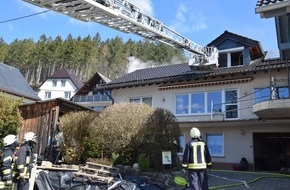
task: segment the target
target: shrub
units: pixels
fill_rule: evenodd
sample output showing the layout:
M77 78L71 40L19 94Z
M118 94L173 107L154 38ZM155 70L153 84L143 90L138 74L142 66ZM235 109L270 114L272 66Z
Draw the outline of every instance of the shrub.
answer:
M139 154L138 161L139 168L141 171L145 171L148 170L150 166L149 157L148 158L145 154L141 154L140 156Z

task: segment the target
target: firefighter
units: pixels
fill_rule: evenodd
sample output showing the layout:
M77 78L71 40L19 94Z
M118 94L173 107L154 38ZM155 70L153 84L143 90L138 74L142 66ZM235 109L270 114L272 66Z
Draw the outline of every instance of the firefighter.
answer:
M193 127L190 132L190 135L192 139L186 144L185 149L183 156L183 158L182 167L188 171L189 185L192 190L208 190L208 180L207 169L211 169L212 164L211 161L211 157L208 148L206 144L201 138L201 134L198 128Z
M15 165L13 171L14 172L13 181L14 190L28 190L29 188L29 180L31 172L33 157L32 159L33 153L33 148L36 143L36 137L35 133L31 132L27 132L24 136L24 142L16 153L15 158Z
M12 185L12 171L13 159L16 148L20 145L19 144L15 135L10 134L5 137L4 136L3 142L4 146L2 152L1 160L0 183L0 189L10 189Z

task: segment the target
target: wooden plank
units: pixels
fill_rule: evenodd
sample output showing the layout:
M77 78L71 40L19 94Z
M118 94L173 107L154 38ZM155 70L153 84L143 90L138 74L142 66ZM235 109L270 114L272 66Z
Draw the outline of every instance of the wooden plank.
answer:
M81 170L85 172L87 171L89 172L93 172L93 173L102 175L115 176L116 174L116 172L112 172L112 171L102 169L98 169L87 167L87 165L83 167L80 167Z
M90 168L101 169L105 170L114 171L117 173L119 172L119 168L114 167L106 165L99 164L91 162L86 162L86 165Z
M103 183L107 183L107 184L111 182L113 179L113 177L109 177L99 176L94 174L90 174L79 172L75 172L73 173L75 176L87 178L91 180L96 180Z

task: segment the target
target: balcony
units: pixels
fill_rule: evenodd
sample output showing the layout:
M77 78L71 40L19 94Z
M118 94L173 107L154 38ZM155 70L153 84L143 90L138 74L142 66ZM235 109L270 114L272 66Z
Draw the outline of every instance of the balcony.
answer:
M110 97L108 95L104 94L94 94L92 95L77 95L73 97L73 102L83 103L85 102L89 103L87 102L110 102L112 101Z
M290 99L288 98L286 99L276 99L264 101L258 103L253 105L253 112L261 119L290 119L290 113L289 115L290 109Z

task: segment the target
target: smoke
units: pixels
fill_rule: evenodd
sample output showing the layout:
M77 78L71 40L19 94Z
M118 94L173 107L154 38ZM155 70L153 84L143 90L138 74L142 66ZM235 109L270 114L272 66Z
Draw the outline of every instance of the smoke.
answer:
M144 62L139 59L138 59L133 56L132 56L128 58L129 63L127 65L127 72L125 73L130 73L136 70L142 69L155 67L158 66L164 66L168 65L184 63L184 62L188 62L188 60L180 60L179 58L175 57L174 57L167 63L160 65L162 64L156 64L152 61Z
M148 68L153 67L154 64L153 61L143 62L139 59L138 59L133 56L132 56L128 58L129 63L127 65L127 73L130 73L136 70Z

